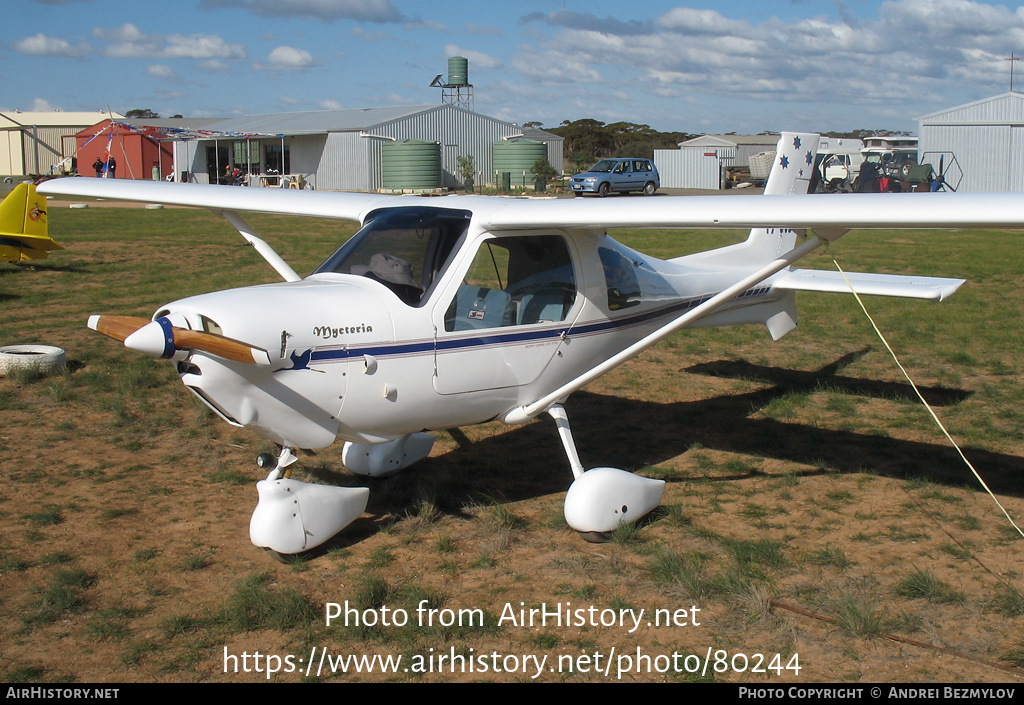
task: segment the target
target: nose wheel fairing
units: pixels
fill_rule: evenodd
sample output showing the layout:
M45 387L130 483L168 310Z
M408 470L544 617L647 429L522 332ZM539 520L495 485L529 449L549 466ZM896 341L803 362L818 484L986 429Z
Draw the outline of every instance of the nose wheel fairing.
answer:
M558 403L547 409L547 413L554 419L575 479L567 491L564 503L564 515L568 525L589 540L596 540L615 529L621 524L633 523L660 505L665 490L665 482L636 475L616 468L600 467L585 471L579 458L564 408Z
M297 554L321 545L362 515L366 507L369 494L369 488L350 488L313 484L286 478L260 481L257 485L259 501L250 521L250 539L254 545L283 554Z

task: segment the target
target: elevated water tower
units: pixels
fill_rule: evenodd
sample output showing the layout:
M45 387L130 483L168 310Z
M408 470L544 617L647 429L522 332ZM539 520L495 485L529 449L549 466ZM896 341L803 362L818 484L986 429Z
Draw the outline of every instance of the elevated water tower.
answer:
M468 83L468 59L456 56L448 58L448 79L446 83L443 79L443 74L438 74L431 83L431 87L442 87L442 102L472 111L474 110L474 102L473 85Z

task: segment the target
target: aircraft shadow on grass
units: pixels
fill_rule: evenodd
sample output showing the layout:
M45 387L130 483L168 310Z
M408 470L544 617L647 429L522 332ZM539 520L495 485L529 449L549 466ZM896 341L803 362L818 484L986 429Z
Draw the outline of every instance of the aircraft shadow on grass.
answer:
M831 472L865 472L898 479L922 479L951 486L977 487L976 481L953 448L936 432L936 442L911 441L870 433L820 428L805 424L751 417L774 400L790 394L823 391L920 403L909 384L869 380L840 375L841 370L869 351L865 349L852 352L815 371L793 370L725 360L691 366L684 372L760 382L765 386L746 393L721 395L698 401L663 403L634 400L590 392L577 392L565 405L574 419L573 432L585 467L611 465L633 471L680 456L697 443L703 448L815 466L796 475L809 476ZM400 517L417 513L417 503L426 499L445 515L464 516L464 506L494 500L515 501L564 492L573 479L551 422L547 420L515 428L480 441L470 442L457 430L451 433L461 447L441 456L429 458L391 478L372 481L368 511L378 517ZM1024 497L1024 457L967 447L963 450L995 493ZM948 406L970 398L972 391L942 387L921 387L922 394L932 407ZM357 542L378 531L380 526L366 521L354 523L347 535L335 537L332 546ZM742 474L688 475L686 481L733 482L764 475L756 468ZM349 476L329 472L332 481L342 481Z

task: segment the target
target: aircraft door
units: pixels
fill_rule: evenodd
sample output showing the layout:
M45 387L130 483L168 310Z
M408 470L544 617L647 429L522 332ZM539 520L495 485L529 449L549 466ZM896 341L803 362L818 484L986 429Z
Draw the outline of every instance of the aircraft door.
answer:
M578 273L566 239L560 235L519 235L486 239L481 242L470 267L455 290L442 299L435 311L435 390L442 394L453 394L523 385L535 381L557 352L580 307Z

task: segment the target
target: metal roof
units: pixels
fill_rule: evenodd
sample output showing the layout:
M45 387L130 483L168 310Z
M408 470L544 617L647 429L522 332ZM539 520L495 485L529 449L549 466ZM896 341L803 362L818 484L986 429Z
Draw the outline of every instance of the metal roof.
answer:
M704 135L679 143L681 147L720 146L759 145L765 144L774 147L778 141L778 135L740 135L730 134L728 135Z
M920 124L935 124L944 122L955 123L988 124L1020 124L1024 116L1024 93L1013 91L945 109L917 118Z
M204 126L208 130L227 132L295 135L366 130L402 118L445 108L458 109L442 104L399 106L374 108L275 113L246 116L224 120Z
M115 119L124 119L123 115L101 111L79 112L51 111L2 111L0 115L0 129L28 126L65 127L75 127L82 128L97 124L111 117Z

